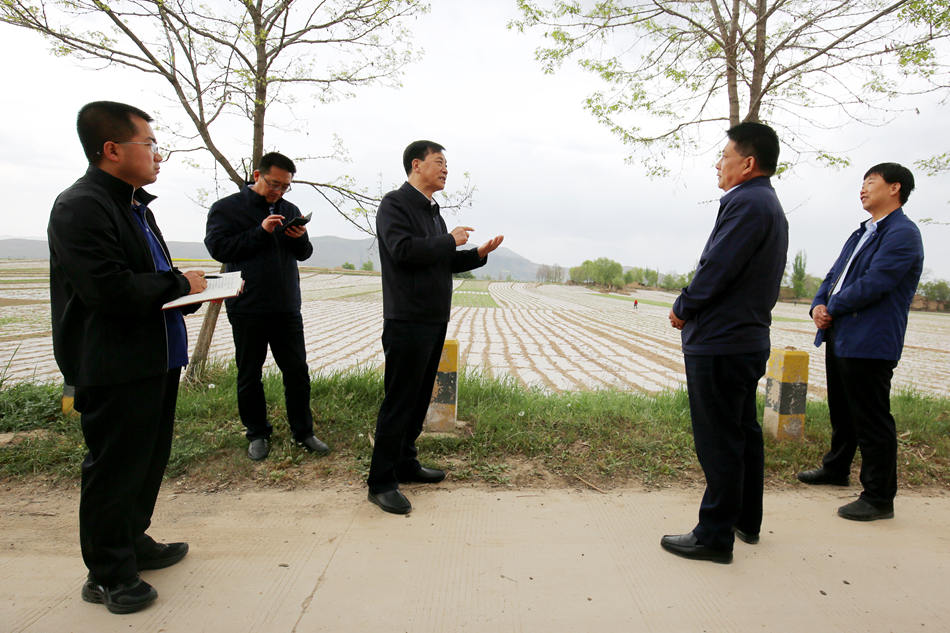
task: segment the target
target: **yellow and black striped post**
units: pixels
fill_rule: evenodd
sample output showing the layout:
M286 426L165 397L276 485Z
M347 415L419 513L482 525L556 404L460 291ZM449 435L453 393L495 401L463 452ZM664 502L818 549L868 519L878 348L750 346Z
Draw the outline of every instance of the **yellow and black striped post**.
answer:
M809 359L808 352L773 349L768 362L765 407L763 425L765 429L773 438L802 440L804 435Z
M75 387L64 383L63 387L62 402L62 411L64 415L78 415L78 412L74 408Z
M454 432L456 428L458 388L458 359L459 345L458 340L450 339L445 341L429 407L425 420L425 430L439 432Z

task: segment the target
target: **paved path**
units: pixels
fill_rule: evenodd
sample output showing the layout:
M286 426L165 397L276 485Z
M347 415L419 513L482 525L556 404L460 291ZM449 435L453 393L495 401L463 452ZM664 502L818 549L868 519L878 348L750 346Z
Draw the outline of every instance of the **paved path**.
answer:
M407 518L387 515L365 501L364 487L343 485L321 490L203 494L162 492L151 534L165 540L188 538L193 550L178 566L142 575L159 590L159 600L143 612L121 617L79 599L85 570L79 557L76 530L77 494L8 487L0 498L0 633L218 632L558 632L562 631L749 632L950 631L950 535L950 494L900 495L894 520L862 524L836 518L835 509L858 492L800 487L766 494L766 523L760 545L736 544L735 563L727 566L679 559L660 550L659 536L693 527L700 489L658 491L498 490L444 486L406 488L415 509Z

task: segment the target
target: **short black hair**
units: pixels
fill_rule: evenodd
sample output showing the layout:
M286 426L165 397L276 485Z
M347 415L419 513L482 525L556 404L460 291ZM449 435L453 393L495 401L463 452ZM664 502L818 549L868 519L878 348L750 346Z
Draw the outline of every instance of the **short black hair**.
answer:
M774 174L777 168L780 149L779 139L775 131L767 125L754 122L743 122L727 130L727 137L734 142L737 152L744 157L752 156L755 160L756 164L766 176L770 176Z
M411 173L413 160L418 159L424 161L427 155L431 153L442 152L446 149L441 145L432 141L420 140L412 143L406 147L403 156L403 164L407 176Z
M888 184L900 183L899 197L901 205L905 204L915 187L915 182L914 177L909 169L897 163L889 162L878 164L870 168L864 176L864 179L873 174L878 175Z
M109 101L98 101L86 104L80 110L77 117L77 131L85 155L90 163L97 164L102 160L101 152L105 142L127 142L136 134L137 128L131 117L138 117L149 123L154 119L146 113L135 107L121 103Z
M296 168L292 160L282 154L275 152L271 152L262 156L256 169L263 174L268 174L273 166L292 174L296 174Z

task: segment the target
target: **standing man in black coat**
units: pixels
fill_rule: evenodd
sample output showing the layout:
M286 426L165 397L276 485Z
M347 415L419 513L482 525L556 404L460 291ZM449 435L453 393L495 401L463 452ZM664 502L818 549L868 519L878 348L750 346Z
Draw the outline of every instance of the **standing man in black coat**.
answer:
M245 284L243 294L225 301L228 318L232 327L238 372L237 389L239 411L249 442L248 457L256 461L265 459L269 453L272 427L266 416L266 402L262 380L262 370L269 345L283 378L287 417L295 442L309 452L327 454L328 446L314 436L310 399L311 387L304 340L298 262L308 259L314 251L304 225L282 228L284 224L302 216L300 210L282 196L289 191L296 169L289 157L273 152L264 155L253 174L254 184L212 204L207 221L205 244L213 258L225 264L228 272L241 271Z
M141 188L156 181L162 160L148 114L130 105L104 101L86 104L77 115L77 130L89 165L85 175L58 196L51 211L48 230L53 347L56 360L67 384L75 386L74 408L81 413L80 423L88 451L82 465L79 517L81 553L90 574L80 593L86 602L103 603L113 614L139 611L157 598L156 590L137 576L139 571L169 567L187 555L188 543L159 544L146 534L170 454L181 366L188 364L186 332L181 309L162 310L163 304L206 288L201 270L182 273L172 266L171 257L148 204L156 198ZM184 311L195 312L197 304Z
M448 171L443 146L430 141L415 141L406 148L402 159L408 180L401 188L386 194L380 204L376 221L383 281L384 325L382 340L385 357L385 397L378 414L373 454L368 479L368 499L386 512L403 515L411 511L411 504L399 490L399 483L438 483L446 477L445 471L422 467L417 458L415 442L422 430L441 356L451 309L452 274L485 266L488 254L502 244L503 236L496 236L476 249L456 250L466 243L472 228L459 226L448 232L433 194L444 189Z
M719 187L724 190L716 223L704 249L695 276L675 302L669 316L672 326L681 330L692 425L697 456L705 474L706 488L699 513L699 524L688 534L663 536L661 544L667 551L686 558L731 563L735 536L748 543L758 543L762 514L764 471L764 448L761 426L757 420L756 392L759 379L764 375L770 352L771 311L777 300L786 262L789 226L769 178L776 170L780 150L778 137L769 126L747 121L731 128L717 168Z

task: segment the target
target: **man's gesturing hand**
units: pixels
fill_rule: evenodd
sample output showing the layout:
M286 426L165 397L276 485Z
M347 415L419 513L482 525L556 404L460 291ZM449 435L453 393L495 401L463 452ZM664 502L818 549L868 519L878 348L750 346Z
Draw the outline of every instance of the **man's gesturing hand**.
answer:
M204 278L204 271L200 270L194 270L183 273L184 277L190 282L190 290L189 294L195 294L204 291L207 287L207 282Z
M819 305L812 309L812 316L815 324L818 329L826 329L831 325L833 318L827 311L826 305Z
M477 248L479 257L484 258L491 252L498 248L504 239L504 235L499 235L482 244L478 249Z
M460 226L453 229L450 234L454 237L456 246L460 246L466 244L469 236L469 232L474 231L474 229L470 227L464 227Z
M283 215L268 215L261 223L262 228L269 233L273 233L276 228L282 225Z

